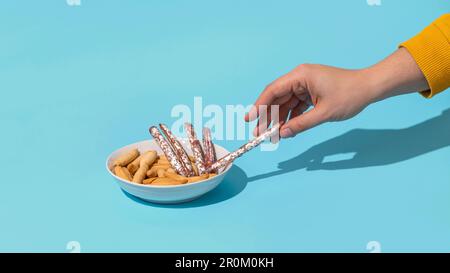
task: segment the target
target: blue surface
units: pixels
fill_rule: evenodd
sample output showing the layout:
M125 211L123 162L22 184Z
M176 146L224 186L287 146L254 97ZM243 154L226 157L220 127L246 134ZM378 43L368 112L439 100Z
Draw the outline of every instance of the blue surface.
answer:
M38 251L67 252L66 245L70 240L80 242L82 252L115 251L173 252L177 251L328 252L368 252L366 245L371 241L378 241L383 252L450 251L450 92L443 93L430 100L414 95L398 97L372 105L354 119L340 123L330 123L283 142L276 152L253 152L238 160L224 183L213 192L194 202L176 206L161 206L143 203L124 194L105 170L104 163L108 154L119 147L148 138L147 126L160 122L173 123L170 111L175 104L192 105L194 96L202 96L204 104L251 104L266 84L301 63L310 62L353 68L368 66L392 52L398 44L412 36L450 8L449 1L431 1L382 0L382 6L369 6L365 0L333 1L146 1L81 0L81 6L68 6L65 1L8 1L0 3L0 47L1 133L0 251ZM238 147L243 141L217 141L230 150ZM355 153L349 161L346 153Z

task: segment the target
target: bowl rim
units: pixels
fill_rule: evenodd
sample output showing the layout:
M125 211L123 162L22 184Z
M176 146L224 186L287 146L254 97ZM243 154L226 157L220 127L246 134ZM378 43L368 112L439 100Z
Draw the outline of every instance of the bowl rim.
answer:
M217 178L226 174L232 167L234 163L234 162L230 163L229 166L220 173L213 177L207 179L194 182L177 185L171 185L157 186L149 184L138 184L121 178L114 174L111 170L108 165L112 158L112 154L113 154L119 150L127 147L135 145L139 143L145 142L147 141L154 142L154 140L148 139L144 140L129 144L116 149L107 156L106 161L106 168L109 174L114 178L120 181L135 187L148 188L155 188L159 189L170 188L176 188L189 187L189 186L209 181ZM230 152L227 149L222 146L213 143L215 147L216 146L224 150L228 153Z

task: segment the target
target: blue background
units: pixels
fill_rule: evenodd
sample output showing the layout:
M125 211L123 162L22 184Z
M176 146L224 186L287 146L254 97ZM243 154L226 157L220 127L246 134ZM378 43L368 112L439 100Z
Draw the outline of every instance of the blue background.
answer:
M192 105L194 96L202 96L204 104L251 104L266 84L301 63L307 62L354 68L371 65L395 50L398 44L414 35L450 8L449 1L382 0L382 6L369 6L365 0L268 1L144 1L82 0L79 7L68 6L64 0L40 1L11 0L0 3L0 112L1 129L0 251L68 252L65 245L70 241L79 241L82 252L115 251L176 252L180 251L301 252L368 252L366 246L369 241L379 241L383 252L450 251L450 110L450 92L442 93L429 101L415 94L390 99L371 106L354 119L340 123L329 123L282 143L276 152L253 152L238 160L223 184L213 192L193 202L175 206L161 206L143 203L124 194L105 170L104 163L108 154L119 147L148 138L147 126L160 122L173 123L170 111L175 104ZM238 147L243 141L217 141L230 150ZM341 153L357 153L350 161L340 161Z

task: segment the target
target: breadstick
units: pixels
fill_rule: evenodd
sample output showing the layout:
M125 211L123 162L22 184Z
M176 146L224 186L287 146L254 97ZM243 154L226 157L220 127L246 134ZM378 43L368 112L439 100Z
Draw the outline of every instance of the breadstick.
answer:
M149 151L142 155L140 162L140 166L133 178L133 182L141 184L144 179L145 179L147 171L148 171L150 167L156 159L157 155L156 151Z
M197 167L194 165L193 165L195 176L198 176L199 174Z
M148 170L146 174L148 178L152 178L157 176L157 169L153 167L149 170Z
M153 150L152 150L145 152L142 156L142 157L140 161L140 166L146 165L146 166L150 167L156 161L157 157L157 152Z
M132 175L134 175L139 168L139 163L142 155L140 155L130 163L127 166L127 168Z
M198 173L198 174L202 174L207 173L206 166L205 168L204 156L202 148L200 142L196 137L196 135L192 124L188 123L185 123L185 127L189 140L195 161L195 166L197 167Z
M262 143L265 139L279 132L280 126L278 123L271 128L257 137L245 144L235 151L232 152L223 157L208 167L208 171L218 170L226 166L245 153L256 147Z
M170 168L171 168L171 167L170 163L158 163L158 162L152 165L155 167L167 168L165 169Z
M185 183L189 180L185 177L181 176L177 174L166 172L164 173L164 177L170 178L181 182Z
M179 181L169 178L157 178L151 182L151 185L163 186L172 185L180 185L186 183L186 182Z
M161 177L159 178L165 177L165 172L166 174L165 170L161 169L158 169L157 172L157 177Z
M170 168L170 166L157 166L153 165L150 169L150 170L147 171L147 177L152 177L157 175L157 171L160 169L164 170L164 171Z
M170 164L168 160L166 159L160 159L156 161L157 165L158 163L161 164Z
M188 183L196 182L207 179L210 176L207 174L202 174L204 175L190 177L186 178L188 179Z
M188 176L188 172L177 157L175 153L172 149L170 145L161 134L158 129L154 126L153 126L149 128L150 135L151 134L152 135L169 161L173 169L179 174L184 176Z
M192 167L191 162L186 152L181 144L165 124L160 123L159 125L162 131L165 135L168 141L171 145L176 154L186 169L188 173L188 177L194 175L194 172Z
M212 141L211 132L209 128L205 127L203 129L203 146L205 154L205 165L208 166L212 165L216 160L216 154L214 145Z
M146 172L148 171L148 167L146 166L142 167L140 167L133 177L132 182L136 183L141 184L142 182L146 177Z
M156 179L158 178L154 177L152 178L150 178L143 180L142 184L150 184Z
M119 166L115 166L114 169L114 174L123 179L128 181L132 181L132 177L127 168Z
M122 154L115 159L113 165L116 166L126 166L139 156L139 152L137 149L133 149L129 151Z

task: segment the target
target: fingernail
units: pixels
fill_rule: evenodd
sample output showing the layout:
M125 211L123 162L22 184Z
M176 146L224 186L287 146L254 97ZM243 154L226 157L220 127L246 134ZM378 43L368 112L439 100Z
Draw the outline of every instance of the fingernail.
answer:
M288 138L294 135L293 134L293 133L291 129L289 128L285 128L281 130L280 135L283 138Z
M257 114L256 110L257 109L253 106L250 110L246 115L249 121L254 121L252 120L256 119Z

